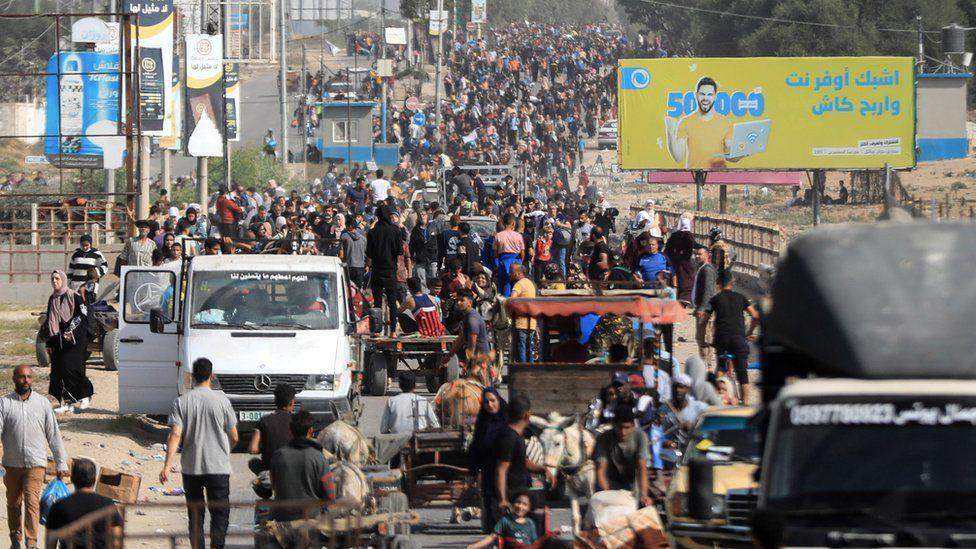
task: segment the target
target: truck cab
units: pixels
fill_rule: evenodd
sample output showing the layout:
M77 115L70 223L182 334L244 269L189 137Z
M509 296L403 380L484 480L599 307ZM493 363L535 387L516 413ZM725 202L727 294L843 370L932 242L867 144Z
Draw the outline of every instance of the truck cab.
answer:
M274 411L274 387L285 382L296 390L296 410L309 410L320 427L351 411L358 412L359 382L350 353L348 335L355 325L350 312L348 279L338 258L322 256L266 255L201 256L156 267L124 267L121 274L119 329L119 396L120 414L168 415L174 399L191 387L192 362L201 357L212 360L214 372L213 388L227 393L243 430L251 430L262 416Z

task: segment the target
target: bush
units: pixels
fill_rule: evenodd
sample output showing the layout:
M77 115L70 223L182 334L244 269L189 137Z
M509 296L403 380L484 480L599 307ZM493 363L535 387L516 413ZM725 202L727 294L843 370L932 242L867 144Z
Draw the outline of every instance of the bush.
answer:
M288 179L287 173L281 163L266 155L260 145L247 145L236 149L232 153L232 182L241 185L246 188L253 186L257 189L264 189L270 179L274 179L280 184L284 185ZM213 191L225 183L225 164L222 158L212 158L209 163L209 186Z

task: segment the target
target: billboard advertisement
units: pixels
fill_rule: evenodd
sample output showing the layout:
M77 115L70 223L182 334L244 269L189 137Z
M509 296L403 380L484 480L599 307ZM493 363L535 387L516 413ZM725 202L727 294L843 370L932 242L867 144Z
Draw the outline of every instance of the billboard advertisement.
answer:
M62 52L51 57L47 64L44 154L52 165L68 168L121 168L125 138L119 135L119 105L120 99L119 56L115 54L88 52Z
M172 127L172 103L170 99L173 68L174 17L173 0L124 0L124 12L139 16L133 19L132 35L139 45L134 47L139 71L139 111L142 133L151 136L167 136Z
M906 57L835 57L831 58L700 58L622 59L618 70L619 162L623 169L694 170L775 169L779 170L883 168L886 163L897 169L915 166L915 118L914 59Z
M486 12L487 10L486 4L487 0L471 0L471 22L477 24L482 24L486 22L487 18Z
M224 87L222 35L193 34L186 36L186 116L185 147L188 155L196 157L223 157L224 99Z
M225 63L224 69L225 89L226 140L230 141L240 141L240 119L241 87L238 63Z

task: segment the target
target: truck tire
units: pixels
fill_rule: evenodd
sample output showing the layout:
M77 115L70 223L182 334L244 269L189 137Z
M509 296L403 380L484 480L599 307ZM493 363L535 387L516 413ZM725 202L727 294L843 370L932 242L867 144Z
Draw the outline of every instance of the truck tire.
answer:
M387 392L388 371L387 370L387 360L386 356L380 353L371 353L367 362L368 368L368 379L370 394L374 396L385 396Z
M40 329L38 332L35 337L35 350L37 365L40 367L50 367L50 358L45 343L41 335Z
M378 503L377 509L381 513L399 513L409 511L409 504L407 496L403 492L395 491L381 497ZM411 525L407 523L396 523L388 532L399 536L404 535L409 536L411 532Z
M103 335L102 350L103 364L106 371L118 371L119 333L118 329L113 329Z

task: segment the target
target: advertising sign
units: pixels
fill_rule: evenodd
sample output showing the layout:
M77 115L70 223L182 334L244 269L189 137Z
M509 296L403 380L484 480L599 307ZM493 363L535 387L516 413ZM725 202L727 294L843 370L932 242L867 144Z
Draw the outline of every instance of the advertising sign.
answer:
M226 137L229 141L240 141L240 111L241 89L239 74L239 63L224 63L225 95Z
M218 157L223 155L224 97L222 35L192 34L186 36L186 129L184 133L187 154L196 157Z
M913 58L901 57L838 57L834 58L682 58L621 60L618 75L619 99L619 156L622 169L685 170L781 169L790 170L821 169L876 169L888 164L897 169L915 166L915 102Z
M487 17L487 10L486 6L487 0L471 0L471 16L470 23L481 24L486 23Z
M142 133L151 136L165 136L172 126L166 119L171 116L169 94L171 94L173 46L173 25L174 21L173 0L124 0L124 12L139 16L133 20L132 36L139 42L136 57L138 61L140 92L139 109Z
M169 106L167 112L172 114L163 121L168 125L167 135L159 138L159 147L172 150L180 150L183 122L183 115L182 110L183 100L182 93L183 95L180 65L180 59L174 50L173 61L173 72L169 98Z
M125 137L118 135L120 89L118 55L92 52L62 52L51 57L47 64L45 130L44 153L52 165L68 168L121 168Z
M385 40L388 45L407 45L406 29L402 27L385 27Z
M439 12L436 10L429 10L429 34L435 36L436 36L447 30L448 20L448 13L445 9Z

